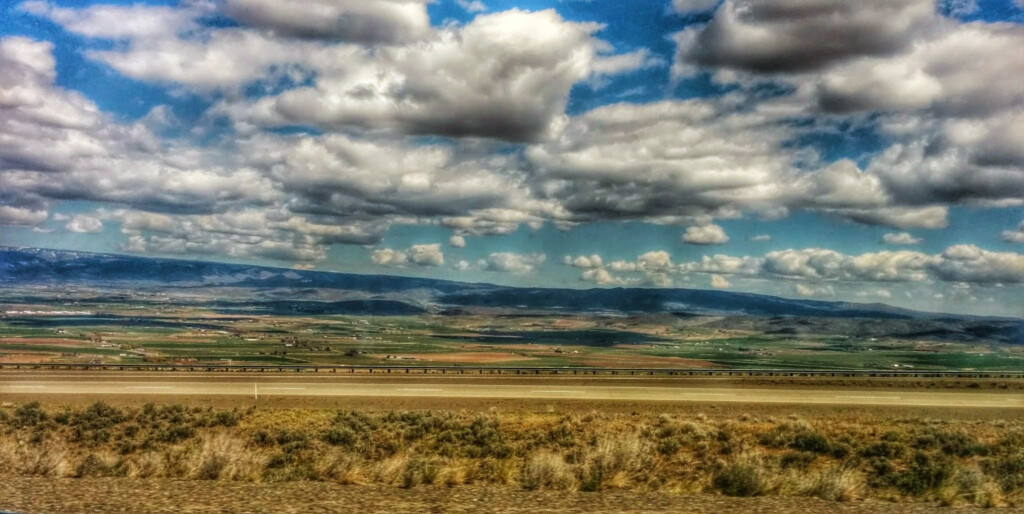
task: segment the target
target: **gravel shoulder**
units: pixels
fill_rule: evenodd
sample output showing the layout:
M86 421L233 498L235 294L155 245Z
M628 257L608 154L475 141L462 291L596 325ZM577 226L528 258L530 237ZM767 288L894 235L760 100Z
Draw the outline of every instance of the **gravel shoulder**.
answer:
M592 513L609 512L786 513L794 512L871 513L899 511L903 514L982 511L974 508L951 508L925 504L895 504L877 501L851 502L833 502L811 498L777 497L736 498L714 495L685 495L662 492L605 491L598 493L551 491L528 492L506 488L463 486L451 488L435 486L406 489L378 486L350 486L318 482L253 483L176 480L34 478L0 476L0 509L21 513L158 512L494 512L508 513L567 512ZM1023 512L1019 509L995 509L996 512Z

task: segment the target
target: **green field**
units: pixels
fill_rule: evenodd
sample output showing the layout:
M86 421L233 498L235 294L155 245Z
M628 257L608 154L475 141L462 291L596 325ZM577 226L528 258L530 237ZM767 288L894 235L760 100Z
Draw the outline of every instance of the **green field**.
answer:
M976 339L885 336L860 337L844 333L842 323L816 330L822 333L775 334L730 327L729 320L661 315L624 316L568 314L506 315L497 311L445 316L285 316L225 314L202 308L186 306L76 302L77 315L59 311L68 307L41 303L9 303L0 305L7 314L0 318L0 360L19 362L216 362L276 364L344 364L546 366L573 367L670 367L970 370L1024 370L1024 346ZM750 319L734 325L748 328Z

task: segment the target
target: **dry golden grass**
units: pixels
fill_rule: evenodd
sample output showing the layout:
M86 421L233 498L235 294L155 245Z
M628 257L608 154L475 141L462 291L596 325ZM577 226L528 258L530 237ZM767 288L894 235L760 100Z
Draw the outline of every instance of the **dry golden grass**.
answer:
M610 413L560 414L555 412L369 411L315 409L229 410L171 405L119 408L97 403L86 408L45 409L36 404L0 409L0 475L56 477L126 477L263 482L310 480L356 485L377 484L405 488L486 484L531 490L716 492L736 496L776 495L813 497L840 502L877 497L894 501L937 501L947 505L1024 506L1024 422L1017 420L950 420L861 416L773 416L738 413L734 415Z

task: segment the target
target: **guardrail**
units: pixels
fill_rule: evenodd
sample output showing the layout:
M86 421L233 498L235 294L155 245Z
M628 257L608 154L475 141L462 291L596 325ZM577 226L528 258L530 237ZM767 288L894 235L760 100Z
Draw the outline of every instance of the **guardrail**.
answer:
M200 364L175 364L169 363L123 364L47 363L0 363L0 369L31 370L76 370L186 372L239 372L243 373L290 372L406 374L440 374L461 375L465 374L520 375L633 375L687 376L790 377L863 377L886 378L953 378L1024 379L1024 372L998 371L960 371L825 369L800 370L794 369L733 369L711 368L606 368L584 367L511 367L489 366L404 366L382 365L318 365L314 364L294 365Z

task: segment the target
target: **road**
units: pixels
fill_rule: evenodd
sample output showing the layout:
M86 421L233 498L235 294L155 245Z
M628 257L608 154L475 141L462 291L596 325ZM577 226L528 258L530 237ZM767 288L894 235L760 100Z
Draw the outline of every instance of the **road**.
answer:
M203 396L294 397L422 397L491 399L594 400L761 403L770 404L803 404L952 407L1024 408L1024 394L1017 392L950 391L908 388L897 390L867 390L836 386L817 388L753 388L724 383L720 386L698 387L667 385L663 382L645 385L641 382L600 380L591 382L575 380L513 381L502 383L494 381L456 380L433 380L423 377L400 379L315 379L311 377L253 377L249 380L238 377L197 377L190 375L147 377L142 380L115 375L95 376L19 373L15 375L0 374L0 398L8 394L31 395L77 395L98 398L110 395L158 395L172 397Z

